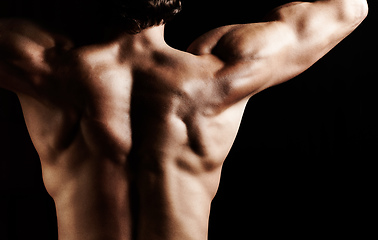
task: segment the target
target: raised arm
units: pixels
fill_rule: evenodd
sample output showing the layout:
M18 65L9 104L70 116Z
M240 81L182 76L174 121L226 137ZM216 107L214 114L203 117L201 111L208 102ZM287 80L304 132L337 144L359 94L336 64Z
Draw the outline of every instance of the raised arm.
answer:
M222 27L214 30L202 36L189 47L188 51L198 55L213 54L226 64L218 73L219 79L223 79L227 96L227 100L231 103L241 100L267 88L286 81L298 75L307 69L333 48L359 25L367 15L368 9L366 0L325 0L313 2L295 2L279 7L268 16L266 22Z
M42 79L48 79L44 77L51 72L51 62L54 56L54 52L59 48L67 47L67 43L63 41L64 43L56 36L54 36L37 25L25 20L15 19L0 19L0 87L18 93L29 94L35 94L35 91L43 85Z

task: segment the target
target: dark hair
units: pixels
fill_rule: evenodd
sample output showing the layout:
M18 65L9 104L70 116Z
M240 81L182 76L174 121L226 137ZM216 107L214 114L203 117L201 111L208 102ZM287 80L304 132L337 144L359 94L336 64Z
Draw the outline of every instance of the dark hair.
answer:
M136 34L150 27L164 24L170 20L181 11L181 2L185 0L32 0L0 0L0 17L15 18L23 18L31 20L40 24L46 28L68 36L74 41L77 46L92 44L95 42L103 41L106 36L105 31L110 35L113 30L113 35L122 32L126 32L130 34Z
M122 27L123 30L129 33L134 34L138 33L145 29L153 26L157 26L165 23L170 20L177 14L181 11L181 0L108 0L112 2L110 11L109 23L115 25Z

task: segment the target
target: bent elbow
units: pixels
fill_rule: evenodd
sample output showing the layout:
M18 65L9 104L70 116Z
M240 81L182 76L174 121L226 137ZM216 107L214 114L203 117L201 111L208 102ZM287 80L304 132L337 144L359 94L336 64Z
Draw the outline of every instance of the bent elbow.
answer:
M366 0L352 0L354 1L349 1L349 4L345 4L348 6L345 6L341 16L343 20L348 22L354 25L358 25L367 17L369 10L368 4Z
M357 9L358 12L356 14L356 21L362 22L368 15L369 11L369 9L368 4L366 0L362 0L360 4L359 9Z
M363 18L366 18L368 15L369 11L369 7L367 1L364 1L362 9L363 9L362 12Z

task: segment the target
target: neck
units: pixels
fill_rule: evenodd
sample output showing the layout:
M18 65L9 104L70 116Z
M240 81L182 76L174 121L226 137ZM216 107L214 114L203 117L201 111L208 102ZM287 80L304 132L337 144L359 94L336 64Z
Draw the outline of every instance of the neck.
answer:
M157 26L146 29L139 33L134 35L125 33L120 34L116 39L117 42L121 42L122 45L129 50L131 50L130 48L134 49L135 50L146 50L146 49L150 50L158 48L160 48L167 45L164 38L164 34L165 26L163 25L159 25L161 26Z

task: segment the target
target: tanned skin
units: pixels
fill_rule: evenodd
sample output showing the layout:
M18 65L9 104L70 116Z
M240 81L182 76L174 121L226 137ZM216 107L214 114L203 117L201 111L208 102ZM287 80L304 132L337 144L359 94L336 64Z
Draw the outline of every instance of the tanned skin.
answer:
M28 129L41 161L46 189L55 201L57 213L59 240L207 240L210 204L218 189L222 165L235 139L245 107L249 99L258 92L291 79L310 67L357 27L367 15L368 10L366 0L330 0L324 1L291 3L276 9L265 22L221 27L202 36L191 45L186 53L167 46L164 40L164 26L158 26L147 29L136 35L122 34L104 43L75 48L73 43L66 36L59 36L25 20L7 19L0 20L0 87L16 92L20 100Z

